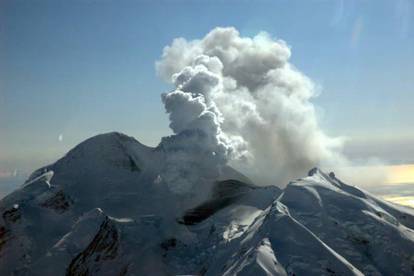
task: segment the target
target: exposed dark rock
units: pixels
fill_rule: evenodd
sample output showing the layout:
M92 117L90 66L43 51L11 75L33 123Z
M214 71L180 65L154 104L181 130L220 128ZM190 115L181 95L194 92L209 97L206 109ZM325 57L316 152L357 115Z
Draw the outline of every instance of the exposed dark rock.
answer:
M231 204L247 193L250 190L255 188L250 185L244 183L237 180L226 180L224 181L217 182L213 190L213 194L211 199L199 205L194 208L187 211L182 218L178 220L179 223L187 225L193 225L201 222L220 210Z
M164 241L160 244L160 247L165 250L168 250L170 248L174 248L177 244L177 240L175 238L172 238L168 239Z
M63 213L69 209L69 208L73 203L73 201L69 198L71 197L66 196L62 190L61 190L51 197L42 203L41 204L42 207L49 208L54 210L58 213Z
M369 240L366 239L361 237L357 237L353 236L355 237L351 237L351 239L353 242L357 244L366 246L369 245L370 241L369 243Z
M128 156L129 162L129 169L132 171L140 171L140 169L137 165L134 160L131 156Z
M118 255L119 238L119 234L117 229L114 223L108 218L101 224L100 229L92 241L85 250L78 254L71 262L67 270L66 276L83 275L90 275L91 273L99 271L100 263L101 263L107 260L111 260L115 259Z
M312 176L316 173L318 172L318 168L316 167L313 168L308 172L308 176Z
M335 271L329 268L326 268L326 270L329 274L330 275L336 275Z
M5 211L2 216L4 220L8 223L14 223L20 220L21 218L21 216L20 209L16 208L12 208Z
M4 226L0 226L0 254L7 241L11 239L12 237L10 233L10 230L6 229Z

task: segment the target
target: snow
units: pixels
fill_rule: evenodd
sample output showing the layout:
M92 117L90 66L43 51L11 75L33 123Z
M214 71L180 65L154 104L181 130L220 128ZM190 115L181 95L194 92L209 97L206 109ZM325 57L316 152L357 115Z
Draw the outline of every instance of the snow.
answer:
M389 204L384 202L356 187L347 185L334 177L329 176L319 171L311 176L290 184L278 199L287 205L292 216L314 233L318 234L330 247L356 266L361 269L364 274L408 274L412 273L413 262L409 257L414 250L412 235L405 233L412 233L413 217L408 213L403 213L399 208L394 208ZM322 204L312 204L309 200L316 192L319 196Z
M409 275L413 273L414 261L414 213L411 209L397 206L376 197L357 187L344 184L332 174L328 175L316 168L306 177L292 182L283 190L273 187L256 187L242 174L227 166L222 168L216 180L198 186L188 194L172 194L163 177L167 152L142 145L133 138L117 133L108 133L91 138L76 147L60 160L33 173L22 187L0 201L0 275L24 274L37 275L65 275L68 269L78 272L87 271L92 275L111 275L125 273L129 275L319 275ZM182 224L182 217L193 209L204 214L195 224Z
M33 176L28 179L23 185L22 187L26 187L30 185L39 181L43 181L46 182L50 187L50 182L54 175L54 172L50 170L51 171L46 171L43 173L37 176Z

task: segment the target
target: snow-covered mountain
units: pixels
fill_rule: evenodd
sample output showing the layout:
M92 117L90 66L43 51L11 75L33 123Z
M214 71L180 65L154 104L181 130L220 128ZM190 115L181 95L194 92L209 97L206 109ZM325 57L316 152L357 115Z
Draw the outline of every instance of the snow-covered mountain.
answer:
M388 203L358 188L342 183L332 172L328 175L317 169L312 169L307 177L289 183L284 190L274 187L258 187L241 174L229 167L221 168L220 175L184 194L171 192L163 179L168 153L163 147L150 148L123 134L111 133L94 137L80 144L55 163L35 171L21 187L0 201L0 275L235 275L414 275L414 211Z

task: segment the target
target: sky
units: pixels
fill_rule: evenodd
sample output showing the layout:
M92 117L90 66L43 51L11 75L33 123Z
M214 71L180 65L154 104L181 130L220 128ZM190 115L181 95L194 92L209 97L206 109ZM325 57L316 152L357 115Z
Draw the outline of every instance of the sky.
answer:
M316 83L321 95L313 99L321 126L329 135L346 137L345 152L352 161L376 159L390 166L394 174L398 165L414 164L414 77L414 2L409 0L393 1L342 1L338 0L302 1L128 1L86 0L79 1L43 0L36 1L2 0L0 4L0 186L20 181L37 168L55 161L80 142L93 135L116 130L135 137L142 143L153 146L157 145L161 137L170 134L169 123L160 98L161 93L171 90L170 85L163 82L155 72L155 62L160 59L163 48L175 38L184 37L189 40L201 38L216 26L235 26L243 36L253 36L262 31L268 32L272 37L286 41L292 52L291 62ZM414 169L409 167L407 182L414 181Z

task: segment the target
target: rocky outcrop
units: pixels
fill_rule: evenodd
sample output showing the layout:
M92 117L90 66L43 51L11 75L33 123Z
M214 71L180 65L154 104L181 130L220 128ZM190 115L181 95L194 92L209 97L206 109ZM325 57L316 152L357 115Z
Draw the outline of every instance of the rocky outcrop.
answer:
M67 269L66 276L85 275L92 275L99 272L102 262L115 259L118 255L119 245L119 233L117 228L115 224L107 217L104 222L101 224L100 229L88 247L74 258Z
M8 241L8 240L12 239L12 237L10 232L11 231L5 228L7 227L1 226L0 227L0 255L1 257L1 252L3 248L6 244Z
M73 202L70 197L66 196L62 190L55 194L51 197L44 201L41 205L43 207L52 209L58 213L63 213L69 209L69 208L73 203Z
M3 212L2 216L5 222L8 223L14 223L18 222L21 218L21 214L19 209L14 207L12 208L7 210Z

